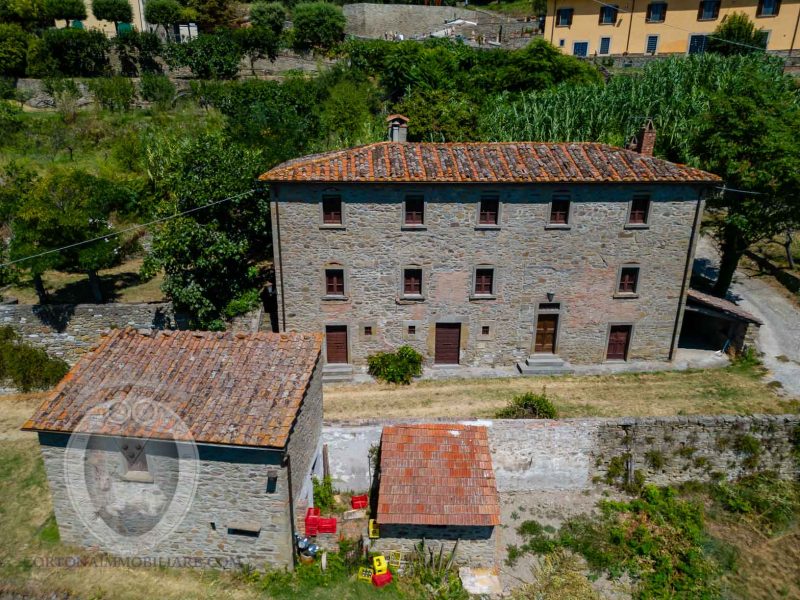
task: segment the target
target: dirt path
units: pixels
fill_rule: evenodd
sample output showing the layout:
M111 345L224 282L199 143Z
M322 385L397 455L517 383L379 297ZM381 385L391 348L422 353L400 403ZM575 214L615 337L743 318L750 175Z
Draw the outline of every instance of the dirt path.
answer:
M768 379L780 382L788 395L800 397L800 310L782 290L775 287L767 280L768 276L748 273L741 269L737 273L730 293L738 299L740 306L762 320L763 324L759 330L757 348L764 353L764 364L770 371ZM705 259L709 267L715 268L718 263L718 252L712 241L704 236L699 241L695 259Z

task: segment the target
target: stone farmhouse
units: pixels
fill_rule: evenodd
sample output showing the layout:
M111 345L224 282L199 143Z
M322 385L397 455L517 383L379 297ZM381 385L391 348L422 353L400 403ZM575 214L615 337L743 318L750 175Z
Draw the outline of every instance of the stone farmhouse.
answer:
M127 328L108 335L95 351L83 356L22 428L38 435L61 538L66 543L155 560L179 560L184 556L200 562L196 566L231 568L243 564L293 567L295 511L312 502L311 470L318 456L322 423L321 334L271 333L154 332L143 334Z
M671 360L676 349L704 197L720 180L713 174L652 157L655 129L646 125L628 150L595 143L406 143L407 118L395 114L389 118L391 141L299 158L279 165L260 177L270 186L279 330L326 332L326 378L348 378L353 365L364 365L369 354L407 344L422 352L428 366L512 366L515 362L522 373L563 372L572 363L637 360Z

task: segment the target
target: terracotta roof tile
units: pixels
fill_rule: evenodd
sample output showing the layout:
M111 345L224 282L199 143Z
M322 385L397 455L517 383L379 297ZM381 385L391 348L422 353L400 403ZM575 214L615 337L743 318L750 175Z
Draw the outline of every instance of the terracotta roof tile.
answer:
M629 150L596 143L552 143L530 142L462 143L414 143L381 142L349 149L302 157L280 164L261 176L261 180L272 182L478 182L494 183L625 182L716 182L721 178L710 173Z
M25 430L63 432L73 432L89 410L111 399L148 399L164 404L184 422L192 439L197 442L280 448L285 446L321 351L322 334L276 333L243 334L182 331L161 331L147 334L125 329L114 331L91 353L82 357L24 425ZM173 421L166 421L132 427L129 421L119 426L107 421L96 433L141 437L176 439Z
M378 508L378 523L386 523L444 525L497 525L500 521L499 503L489 447L486 427L449 424L421 424L413 425L388 426L383 429L381 441L380 482Z
M763 322L731 301L704 293L693 289L689 289L687 294L689 301L706 306L739 319L759 325L763 325Z

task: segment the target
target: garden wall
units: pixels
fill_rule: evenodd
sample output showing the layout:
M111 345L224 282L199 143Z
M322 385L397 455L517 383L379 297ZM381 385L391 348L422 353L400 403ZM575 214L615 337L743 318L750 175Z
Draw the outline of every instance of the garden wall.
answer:
M665 485L723 477L731 479L756 469L775 470L784 478L796 477L799 472L791 441L800 423L800 415L763 415L743 416L716 416L543 420L499 420L471 421L467 423L487 426L499 492L550 490L588 490L609 480L619 484L639 470L649 483ZM370 473L368 454L370 446L379 442L381 430L389 421L364 424L330 424L323 428L322 442L328 445L331 469L335 487L342 489L364 490L369 487Z

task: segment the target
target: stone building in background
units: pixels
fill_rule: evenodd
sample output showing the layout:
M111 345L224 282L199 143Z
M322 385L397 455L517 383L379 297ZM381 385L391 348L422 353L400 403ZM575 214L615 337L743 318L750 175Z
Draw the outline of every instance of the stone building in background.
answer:
M23 427L38 434L61 540L72 545L97 548L115 555L130 555L176 566L235 568L243 564L293 567L294 508L312 502L311 472L318 455L322 423L321 334L288 333L138 332L128 329L114 331L91 353L83 356Z
M652 157L655 131L645 127L632 150L593 143L405 143L406 118L395 114L389 120L391 141L295 159L277 166L260 177L270 186L280 331L314 331L326 333L326 378L347 378L354 365L364 365L369 354L409 344L425 355L426 365L517 366L524 373L560 372L569 367L563 362L592 363L638 359L671 361L675 350L705 193L720 180L712 174Z

